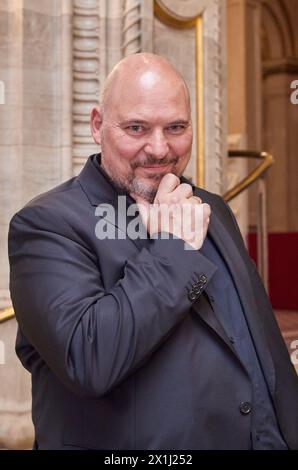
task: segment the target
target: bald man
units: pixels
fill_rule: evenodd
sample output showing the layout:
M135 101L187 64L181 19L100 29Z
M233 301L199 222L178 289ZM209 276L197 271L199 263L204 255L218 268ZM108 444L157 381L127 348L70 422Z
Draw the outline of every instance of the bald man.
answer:
M92 134L102 153L90 156L80 175L30 202L12 218L9 237L9 253L11 269L11 295L19 326L16 350L23 365L32 375L32 413L35 430L34 449L298 449L298 393L297 378L260 279L247 253L232 212L220 197L195 187L182 176L191 154L192 128L189 92L181 75L163 58L153 54L143 53L129 56L120 62L107 78L99 105L91 113Z

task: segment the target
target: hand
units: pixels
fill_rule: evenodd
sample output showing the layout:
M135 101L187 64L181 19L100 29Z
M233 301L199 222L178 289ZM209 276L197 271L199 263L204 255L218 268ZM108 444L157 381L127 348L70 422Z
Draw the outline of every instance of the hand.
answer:
M142 198L136 195L132 194L138 204L143 223L151 237L160 232L166 232L171 233L175 236L182 239L186 242L194 249L200 249L203 243L207 233L211 211L209 205L202 202L200 198L194 196L191 185L184 183L180 184L179 178L171 173L164 176L161 181L153 204L150 204Z

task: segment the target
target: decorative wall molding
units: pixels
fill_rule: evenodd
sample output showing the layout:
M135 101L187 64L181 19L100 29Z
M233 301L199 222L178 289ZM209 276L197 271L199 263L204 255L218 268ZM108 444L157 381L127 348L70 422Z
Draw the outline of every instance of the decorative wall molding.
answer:
M90 154L98 151L98 148L93 142L90 130L90 112L93 106L99 101L100 85L100 29L99 4L100 0L73 0L73 173L76 175Z
M226 186L226 182L224 178L227 161L227 105L226 88L227 84L226 73L226 4L225 0L214 0L207 2L207 6L204 12L204 54L206 59L204 68L205 98L205 125L206 133L205 156L205 174L206 188L217 193L222 194Z
M223 18L222 3L218 0L214 6L214 38L215 42L214 51L215 53L213 58L214 62L214 75L215 79L214 98L214 109L215 115L214 138L215 144L214 157L215 163L213 173L214 184L221 190L223 181L223 160L222 158L226 149L224 145L223 145L226 138L224 134L223 117L223 91L226 87L226 85L223 81L223 71L222 52L223 54L222 45L222 16Z
M125 0L123 6L124 4L123 15L123 27L122 31L123 43L123 49L122 47L124 57L130 54L135 53L141 52L141 38L142 34L141 27L141 0Z
M156 0L156 1L162 9L167 15L171 15L174 20L182 18L186 20L189 19L194 18L202 14L210 0Z

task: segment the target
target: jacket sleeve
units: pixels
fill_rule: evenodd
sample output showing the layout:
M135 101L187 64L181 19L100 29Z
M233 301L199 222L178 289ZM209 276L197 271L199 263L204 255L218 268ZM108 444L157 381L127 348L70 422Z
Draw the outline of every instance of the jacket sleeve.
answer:
M196 250L184 250L184 242L179 239L163 240L158 238L127 260L123 277L119 279L110 291L105 291L96 255L85 245L60 228L66 223L55 214L48 214L51 224L42 223L31 208L25 208L11 220L9 236L9 255L11 271L10 283L11 297L20 329L25 337L60 380L78 394L86 396L102 396L110 392L115 386L148 360L150 356L174 330L188 313L193 302L188 298L189 289L202 273L209 280L217 268Z

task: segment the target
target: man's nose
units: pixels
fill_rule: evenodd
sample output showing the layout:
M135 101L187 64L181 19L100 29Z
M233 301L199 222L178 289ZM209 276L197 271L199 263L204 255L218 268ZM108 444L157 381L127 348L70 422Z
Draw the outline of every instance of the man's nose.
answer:
M168 142L166 137L164 134L163 130L154 130L149 137L145 147L144 149L146 153L151 155L156 158L162 159L163 158L168 154L169 148Z

